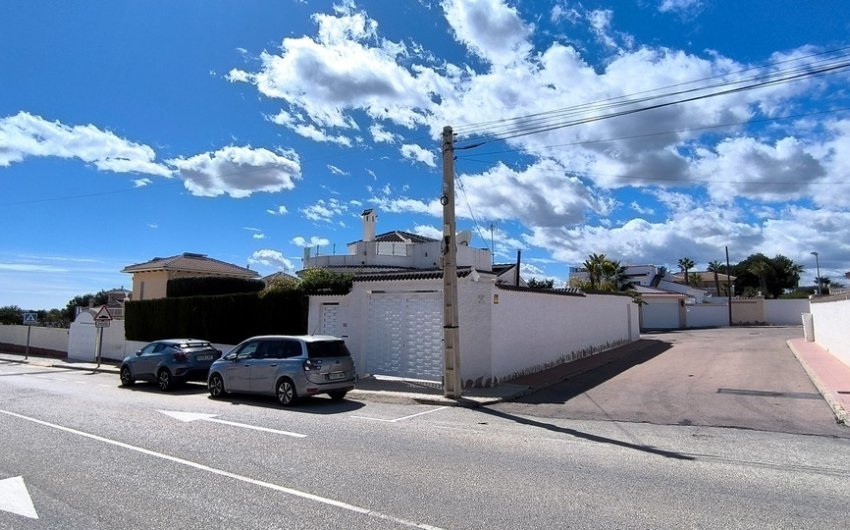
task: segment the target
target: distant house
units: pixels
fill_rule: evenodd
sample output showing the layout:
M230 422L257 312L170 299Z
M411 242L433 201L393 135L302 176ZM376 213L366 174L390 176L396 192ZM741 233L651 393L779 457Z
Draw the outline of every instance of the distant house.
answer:
M715 283L715 279L714 272L708 271L694 271L688 273L688 285L693 288L703 290L712 296L721 297L726 297L727 282L731 282L734 291L735 276L718 273L717 278L720 285L720 292L717 292L717 287ZM673 280L676 283L685 284L684 277L684 272L672 274Z
M259 274L253 270L211 258L204 254L184 253L179 255L162 258L158 256L147 262L126 266L121 272L133 274L133 283L132 300L136 301L162 298L166 297L168 281L175 278L198 277L227 277L247 279L259 279Z
M263 277L262 279L264 283L268 286L272 282L280 280L287 280L295 282L299 282L301 280L296 276L292 275L282 271L279 271Z
M362 213L363 225L363 239L347 244L348 254L320 255L314 254L311 248L304 248L303 269L324 268L338 272L358 274L373 274L383 272L424 271L440 271L442 266L442 240L398 230L376 234L377 213L372 209L367 209ZM471 236L470 232L459 232L457 236L457 269L474 269L479 272L497 275L497 282L504 285L517 285L517 276L515 272L516 264L492 265L492 253L487 249L469 247ZM519 285L524 287L525 283L520 277Z

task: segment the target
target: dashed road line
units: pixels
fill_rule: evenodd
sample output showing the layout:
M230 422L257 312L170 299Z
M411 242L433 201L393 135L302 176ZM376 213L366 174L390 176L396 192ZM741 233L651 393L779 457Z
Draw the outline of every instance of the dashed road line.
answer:
M439 527L405 519L340 501L268 482L263 481L212 467L185 459L158 452L71 428L0 409L0 413L51 428L136 452L228 478L276 491L297 497L331 506L352 512L392 522L407 527L418 528L426 530L443 530Z
M398 418L392 419L386 419L355 415L350 416L353 418L375 421L390 423L395 423L416 417L435 412L449 408L448 406L443 406L438 408L414 414Z

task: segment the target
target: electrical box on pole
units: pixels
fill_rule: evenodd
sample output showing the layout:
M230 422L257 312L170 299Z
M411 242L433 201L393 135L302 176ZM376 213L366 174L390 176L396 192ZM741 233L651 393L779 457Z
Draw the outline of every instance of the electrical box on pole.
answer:
M453 399L460 398L462 393L460 367L457 269L456 255L457 253L454 190L454 141L452 129L449 125L443 128L442 143L443 171L442 194L440 200L443 207L443 240L442 244L444 315L444 364L443 387L445 397Z

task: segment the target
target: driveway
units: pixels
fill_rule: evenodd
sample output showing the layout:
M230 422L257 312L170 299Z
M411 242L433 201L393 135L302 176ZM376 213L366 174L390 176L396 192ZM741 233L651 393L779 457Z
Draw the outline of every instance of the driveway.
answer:
M785 343L787 339L801 336L802 328L794 327L757 327L690 330L646 334L641 337L653 342L650 347L630 356L542 390L513 403L505 403L492 407L505 412L538 417L729 427L801 434L828 435L850 438L850 428L836 423L834 415Z

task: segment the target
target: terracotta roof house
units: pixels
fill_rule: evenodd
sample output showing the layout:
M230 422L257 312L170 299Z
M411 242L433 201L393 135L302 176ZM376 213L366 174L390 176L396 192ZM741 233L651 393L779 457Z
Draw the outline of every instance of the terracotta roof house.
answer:
M136 301L162 298L166 297L168 280L189 277L229 277L247 279L258 279L260 274L247 268L210 258L206 254L188 253L167 257L157 257L147 262L126 266L121 272L133 274L133 290L132 299Z
M726 296L726 292L727 280L733 284L737 280L735 276L718 273L717 277L720 284L721 293L716 292L714 273L709 271L696 271L688 273L689 283L690 287L704 290L713 296ZM675 283L684 284L684 273L680 272L673 274L673 280Z

